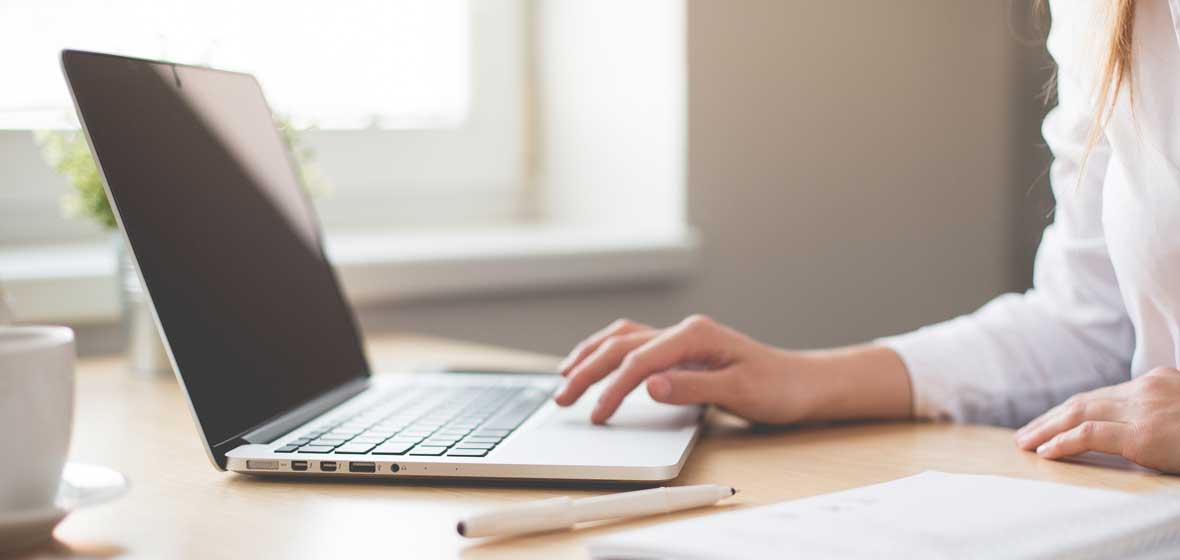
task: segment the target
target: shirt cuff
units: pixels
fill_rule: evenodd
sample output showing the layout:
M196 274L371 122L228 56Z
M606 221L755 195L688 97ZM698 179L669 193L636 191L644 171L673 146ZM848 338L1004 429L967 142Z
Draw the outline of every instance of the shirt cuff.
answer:
M944 347L935 340L941 335L929 326L910 333L876 339L874 343L891 349L899 355L906 367L911 383L913 408L912 413L917 418L940 420L960 420L955 404L956 391L950 379L955 357L946 355Z

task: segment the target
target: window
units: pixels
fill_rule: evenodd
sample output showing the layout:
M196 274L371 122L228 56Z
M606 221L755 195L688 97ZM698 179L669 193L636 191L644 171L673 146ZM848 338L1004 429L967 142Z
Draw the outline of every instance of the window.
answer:
M259 77L272 108L300 127L315 127L302 133L334 188L317 202L327 230L416 227L503 220L520 215L526 190L523 168L523 11L518 0L473 1L461 0L359 0L338 4L299 0L232 1L132 0L101 2L82 0L7 0L0 4L0 68L5 68L5 85L0 95L0 245L81 240L99 235L92 225L62 218L57 202L69 187L42 162L30 130L76 126L57 56L62 48L77 48L251 72Z
M71 47L245 70L258 76L271 104L298 124L317 126L301 133L334 189L316 201L331 257L350 300L357 305L401 299L661 280L683 276L692 266L697 244L685 212L686 81L684 0L357 0L333 4L303 0L233 2L229 0L0 0L0 68L6 69L0 95L0 281L12 297L17 319L105 323L118 315L113 246L95 224L64 218L58 201L70 187L43 162L31 130L65 125L71 111L58 63L58 50Z
M273 108L303 123L328 128L434 128L460 125L466 116L468 88L468 5L462 0L352 0L345 9L328 9L320 2L207 0L201 1L122 0L118 2L7 0L0 9L0 52L10 79L0 100L0 128L23 129L62 125L62 117L73 113L56 59L60 50L66 47L180 62L255 73L264 85Z

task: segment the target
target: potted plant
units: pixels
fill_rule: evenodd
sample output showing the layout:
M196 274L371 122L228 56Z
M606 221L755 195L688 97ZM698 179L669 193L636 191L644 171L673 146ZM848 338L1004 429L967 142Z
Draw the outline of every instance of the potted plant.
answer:
M37 131L35 138L47 163L66 179L73 189L61 201L63 212L68 217L92 220L105 230L110 232L116 257L118 294L127 338L127 355L131 371L147 375L168 374L172 371L164 347L154 323L146 296L133 260L120 234L116 232L117 222L104 189L103 180L93 159L84 134L76 130ZM287 118L276 117L276 125L286 146L292 155L303 188L313 197L325 195L331 191L331 185L317 164L314 151L302 142L298 132Z

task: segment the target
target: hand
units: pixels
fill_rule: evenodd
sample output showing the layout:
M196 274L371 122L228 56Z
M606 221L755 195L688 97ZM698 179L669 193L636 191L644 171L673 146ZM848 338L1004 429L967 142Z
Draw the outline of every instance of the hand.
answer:
M1035 449L1042 458L1056 459L1091 451L1120 455L1142 466L1166 472L1180 473L1180 369L1159 368L1128 382L1076 395L1026 425L1016 433L1017 445L1026 450Z
M619 320L578 345L561 365L561 373L568 378L566 385L554 398L559 405L570 406L593 384L614 373L611 383L602 393L590 419L595 423L604 423L616 410L628 394L646 380L647 391L655 401L673 404L713 403L753 421L769 423L785 423L799 420L805 411L800 402L808 392L792 375L792 360L788 353L765 345L703 316L694 315L671 327L660 329L627 320Z

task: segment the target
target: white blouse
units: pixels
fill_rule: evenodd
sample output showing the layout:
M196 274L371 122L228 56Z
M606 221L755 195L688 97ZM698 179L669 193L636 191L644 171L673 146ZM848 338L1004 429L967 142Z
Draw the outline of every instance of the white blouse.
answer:
M1045 119L1042 133L1054 155L1050 179L1057 204L1052 225L1046 228L1036 257L1033 290L999 297L972 314L878 342L897 350L910 371L917 416L1013 426L1019 426L1076 393L1122 382L1158 367L1180 367L1180 0L1142 0L1137 2L1133 49L1133 111L1129 91L1124 85L1104 135L1080 170L1096 107L1096 93L1105 32L1103 16L1108 0L1057 0L1050 5L1053 22L1047 45L1058 65L1058 105Z

